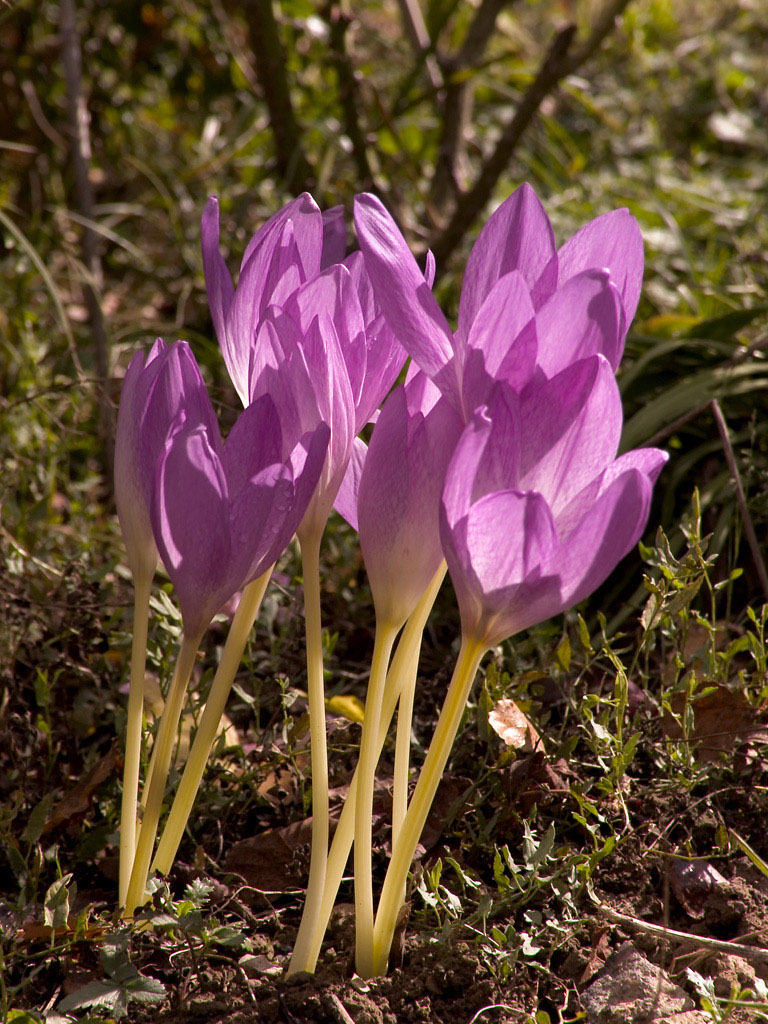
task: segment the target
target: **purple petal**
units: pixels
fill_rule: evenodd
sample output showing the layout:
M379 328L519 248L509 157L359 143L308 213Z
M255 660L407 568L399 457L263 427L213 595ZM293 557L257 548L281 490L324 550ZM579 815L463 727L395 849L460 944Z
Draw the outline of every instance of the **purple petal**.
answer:
M255 342L251 349L250 354L248 372L248 392L251 402L255 395L263 394L263 388L259 382L262 375L269 371L277 371L286 359L285 338L281 336L276 323L276 319L281 313L271 306L267 311L257 330Z
M424 277L431 290L433 286L436 274L436 263L434 255L430 249L426 252L425 262Z
M553 566L563 580L563 609L570 607L587 596L604 581L617 564L634 546L641 536L649 514L652 484L648 476L635 469L629 469L612 482L568 536L562 537Z
M230 495L235 496L266 467L282 462L282 432L279 414L272 396L267 393L244 409L233 426L224 445L222 456L222 464Z
M650 448L632 450L611 463L604 472L594 478L557 513L556 522L559 536L563 537L569 535L591 508L600 495L604 493L618 478L630 470L635 470L646 476L652 486L668 460L668 454L662 450Z
M359 403L366 374L366 337L365 326L356 288L351 275L344 265L334 265L304 285L293 294L285 305L286 312L294 317L305 335L309 331L311 323L319 316L331 322L346 369L356 409Z
M400 344L381 313L366 329L366 369L356 408L355 430L359 432L366 423L370 421L376 411L395 383L407 357L407 353Z
M329 425L331 433L325 465L317 488L301 526L301 531L321 530L324 526L347 468L355 435L355 410L347 370L332 321L324 311L312 321L298 355L306 359L307 371L314 388L315 399L322 419Z
M283 550L291 538L297 531L317 490L325 463L330 440L330 429L327 423L320 423L311 431L304 434L291 453L289 459L294 481L295 490L293 503L287 516L280 536L276 539L269 557L274 561Z
M542 575L541 561L550 557L554 540L550 513L539 495L516 492L500 492L486 497L452 528L448 525L444 507L441 507L440 526L443 548L460 609L463 635L476 638L489 647L560 610L560 582L556 575ZM505 562L505 572L497 571L500 548Z
M359 432L392 388L407 357L407 353L401 346L380 310L375 298L362 253L357 250L345 261L357 293L365 326L366 350L365 370L362 386L356 404L356 430Z
M465 361L462 376L462 399L465 418L470 419L475 410L487 401L494 380L503 380L519 390L531 379L536 362L537 344L537 326L528 288L521 274L514 271L496 282L477 313L467 338Z
M419 370L412 362L413 373L408 376L405 386L405 391L408 413L412 417L419 413L424 417L428 414L441 398L441 394L438 388L424 372Z
M623 347L622 321L623 315L619 293L604 271L586 270L575 275L560 285L536 315L538 342L537 362L548 377L552 377L572 363L595 354L602 354L616 371L620 361Z
M357 508L360 480L367 452L367 446L361 438L357 437L353 443L352 452L344 477L335 499L333 508L350 524L354 530L358 531L358 512Z
M221 451L221 438L217 420L198 366L187 342L176 342L159 355L152 365L151 372L156 374L142 417L138 442L138 455L143 490L148 507L151 501L157 462L163 451L172 424L181 415L187 429L203 427L214 451Z
M140 458L140 428L158 371L160 358L168 349L159 338L145 360L143 353L136 353L129 364L122 385L115 440L114 488L117 511L130 568L134 576L153 574L158 556L150 521L149 500L144 491Z
M355 198L355 226L378 304L398 340L418 364L435 382L454 405L459 408L459 396L455 370L452 333L425 279L394 221L377 198L367 193Z
M442 498L442 503L448 527L452 530L459 521L467 516L472 500L473 488L479 465L492 438L492 424L487 409L483 408L477 412L469 424L465 427L457 444L447 471Z
M510 490L517 488L520 471L521 427L520 401L516 392L504 384L497 384L492 391L487 411L491 424L490 436L475 469L474 478L470 486L473 503L489 493Z
M552 279L550 287L554 288L558 264L551 262L555 252L554 234L544 208L531 187L524 183L491 216L474 244L467 263L460 300L458 334L466 339L478 311L498 280L516 269L521 273L529 289L534 289L543 274Z
M158 549L176 590L186 631L192 635L206 628L212 616L237 588L236 582L227 594L227 576L232 555L229 526L227 486L219 459L209 442L206 431L200 426L191 431L182 430L171 437L159 462L152 504L152 523Z
M272 558L272 551L285 523L286 513L294 499L294 486L290 470L283 462L263 467L252 479L248 480L231 502L230 513L232 542L234 557L233 574L245 584L256 578L274 562L290 537L282 545L279 552Z
M291 223L298 246L303 281L320 273L323 244L323 221L319 209L311 196L307 193L302 193L270 218L256 233L246 248L241 265L241 274L252 257L264 249L274 245L274 235L279 234L287 223Z
M551 512L543 497L538 493L508 490L489 494L473 504L467 517L466 543L470 562L486 601L494 592L539 576L541 567L550 559L557 542L557 537ZM490 610L498 611L491 601Z
M346 253L347 241L347 233L345 221L345 210L342 204L328 209L322 213L323 234L322 251L320 266L321 271L334 264L343 262Z
M415 607L442 560L438 522L440 497L452 449L461 432L461 420L444 397L425 415L409 415L405 388L397 387L385 402L373 433L359 486L358 509L360 542L378 618L398 623L404 621Z
M201 237L203 264L207 295L212 319L219 344L223 347L226 343L225 338L225 322L234 297L234 289L231 276L221 255L220 246L219 207L217 198L211 195L207 202L202 216Z
M249 389L248 372L257 328L270 303L284 301L304 280L294 228L292 221L286 221L273 231L263 245L254 251L242 270L226 323L225 340L222 351L229 374L244 405L248 403Z
M614 459L620 438L622 423L621 401L611 367L601 355L575 363L547 382L530 386L524 393L521 405L521 443L520 488L542 492L556 516L580 490L603 471Z
M619 209L600 216L586 225L561 247L558 254L559 270L558 281L563 283L581 271L591 268L607 270L621 297L625 318L625 330L631 322L635 314L641 292L644 256L642 236L637 221L626 209Z

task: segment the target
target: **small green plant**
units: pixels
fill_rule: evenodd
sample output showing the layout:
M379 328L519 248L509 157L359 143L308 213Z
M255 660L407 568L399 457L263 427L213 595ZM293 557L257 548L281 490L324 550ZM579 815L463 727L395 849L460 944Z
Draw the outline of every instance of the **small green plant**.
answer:
M61 1013L76 1013L84 1009L103 1011L118 1018L128 1017L131 1004L158 1005L166 999L166 987L157 979L141 974L130 959L130 933L128 929L121 929L110 936L104 943L99 953L100 962L106 978L92 981L64 998L57 1006Z

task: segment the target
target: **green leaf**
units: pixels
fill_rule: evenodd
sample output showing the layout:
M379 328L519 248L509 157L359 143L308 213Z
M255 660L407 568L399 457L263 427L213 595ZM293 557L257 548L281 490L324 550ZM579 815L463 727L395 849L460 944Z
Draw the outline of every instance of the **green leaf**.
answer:
M28 873L28 867L27 863L19 850L14 837L7 837L7 841L3 844L6 856L18 882L22 883Z
M569 668L571 660L571 651L570 642L567 634L561 641L555 651L555 659L558 666L563 672L567 672Z
M748 326L756 319L768 313L768 305L759 305L746 309L736 310L724 315L700 321L690 327L682 333L681 337L688 339L701 339L723 341L732 339L735 335Z
M68 888L68 883L72 876L70 872L52 884L47 891L44 902L44 923L51 928L65 927L70 913L70 902L76 892L76 882L72 887L72 894Z
M157 979L140 975L135 981L126 986L127 991L131 1000L147 1005L160 1003L164 1001L167 993L164 985Z
M50 794L46 794L32 811L22 835L22 839L32 845L38 842L42 834L47 817L50 804Z
M121 1005L123 994L121 987L114 982L93 981L65 997L58 1005L58 1009L63 1012L75 1011L89 1007L100 1007L114 1012L119 1016L126 1016L126 1009Z

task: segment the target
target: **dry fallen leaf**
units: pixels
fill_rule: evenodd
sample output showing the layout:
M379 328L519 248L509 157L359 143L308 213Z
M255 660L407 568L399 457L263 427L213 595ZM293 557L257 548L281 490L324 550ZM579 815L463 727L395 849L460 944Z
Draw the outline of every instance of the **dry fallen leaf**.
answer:
M534 727L512 699L500 699L488 715L489 724L507 745L515 749L533 749L539 744L540 736Z
M725 754L732 754L734 749L746 743L768 743L768 732L765 725L742 691L719 685L700 698L693 701L694 723L690 738L695 745L697 759L705 763L716 761ZM663 728L668 738L673 741L680 741L683 735L680 723L666 712L663 718ZM682 716L685 708L686 695L681 693L674 696L671 705L675 715Z
M45 822L43 834L60 826L76 816L84 814L90 809L94 792L116 769L119 758L119 745L116 740L106 755L99 759L72 788L65 793L63 797L51 810Z

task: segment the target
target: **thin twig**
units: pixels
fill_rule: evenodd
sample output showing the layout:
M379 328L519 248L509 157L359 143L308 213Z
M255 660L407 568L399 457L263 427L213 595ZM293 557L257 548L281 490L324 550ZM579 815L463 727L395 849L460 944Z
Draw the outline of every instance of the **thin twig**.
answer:
M460 190L460 177L468 129L471 119L474 97L474 81L461 74L474 68L483 55L488 42L495 28L498 17L504 8L511 5L516 0L481 0L458 51L452 58L443 59L442 64L447 83L441 114L441 136L437 160L431 188L431 203L439 217L447 205Z
M105 475L111 482L114 457L114 422L107 386L109 379L109 344L99 294L103 281L96 234L91 225L94 219L94 195L89 175L90 143L88 123L89 117L82 89L82 68L80 39L77 28L75 0L60 0L60 42L65 75L70 153L74 182L73 202L84 223L81 238L82 260L85 270L83 288L94 345L95 365L100 384L99 405L99 423L103 448L102 455Z
M631 929L685 945L724 954L737 956L756 963L768 963L768 949L715 939L710 937L694 935L654 924L622 914L599 902L596 907L602 915L612 922Z
M337 994L329 991L326 995L326 1000L329 1009L339 1024L356 1024L344 1006Z
M331 2L326 5L325 14L330 28L329 43L338 81L339 99L343 114L345 130L352 146L352 152L358 175L358 186L367 191L374 189L373 173L369 160L365 135L359 118L362 108L359 92L359 83L347 49L347 32L352 22L352 16L337 2Z
M50 123L46 117L41 105L33 84L31 80L27 79L21 83L22 92L27 100L33 118L43 134L58 148L63 150L67 150L67 141Z
M443 85L443 77L437 60L432 52L432 45L427 27L420 7L419 0L398 0L404 24L412 45L416 54L424 63L431 85L436 89L440 89Z
M710 402L708 401L681 415L669 424L662 428L645 441L644 444L649 447L655 446L660 442L664 440L692 420L696 418L709 408Z
M294 113L287 73L288 64L271 0L248 0L244 5L247 16L250 42L255 56L256 72L268 111L270 127L274 138L277 167L289 190L298 192L310 187L314 175L304 150L301 129Z
M16 552L23 558L30 561L44 572L47 572L60 579L64 579L64 573L44 561L37 556L26 550L4 526L0 523L0 533L5 537Z
M586 41L575 50L571 49L576 31L576 25L568 24L557 32L533 80L523 96L512 119L504 130L494 149L484 163L473 187L459 198L454 212L448 224L432 238L430 245L436 260L439 274L445 271L448 260L460 243L466 232L490 199L496 184L513 156L523 134L538 111L543 101L559 84L564 78L573 73L594 54L613 26L617 17L628 4L630 0L611 0L593 27Z
M474 186L460 197L450 221L441 233L432 240L430 246L436 259L438 274L444 272L448 260L475 219L486 205L500 176L508 165L521 137L538 110L543 100L564 76L565 58L574 38L576 26L570 23L557 32L533 81L525 93L512 119L503 132L494 149L484 163Z
M735 485L737 502L741 515L745 534L765 597L768 602L768 575L757 538L751 516L749 512L743 487L734 451L730 439L727 424L717 400L713 399L710 403L722 442L727 465Z

